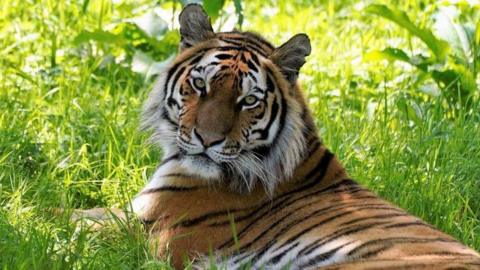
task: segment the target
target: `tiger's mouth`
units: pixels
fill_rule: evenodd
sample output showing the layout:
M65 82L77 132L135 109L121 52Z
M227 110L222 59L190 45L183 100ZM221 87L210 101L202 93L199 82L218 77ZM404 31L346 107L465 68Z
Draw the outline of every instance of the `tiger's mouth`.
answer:
M216 162L213 159L204 152L200 153L194 154L186 154L196 159L205 160L211 162Z
M187 150L180 147L180 153L185 156L187 156L201 162L209 162L214 163L220 165L224 163L228 163L229 162L236 159L240 154L240 150L238 154L230 154L220 153L210 148L206 148L202 151L190 152Z

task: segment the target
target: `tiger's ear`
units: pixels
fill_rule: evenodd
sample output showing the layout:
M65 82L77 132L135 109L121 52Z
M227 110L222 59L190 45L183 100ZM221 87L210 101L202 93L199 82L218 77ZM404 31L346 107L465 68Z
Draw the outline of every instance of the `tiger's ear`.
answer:
M310 55L311 51L310 38L305 34L297 34L291 38L286 42L282 45L274 50L270 57L273 62L280 68L285 77L292 85L296 82L300 68L304 65L306 56Z
M213 29L210 22L210 19L203 9L199 4L188 4L182 11L179 16L180 32L181 37L180 48L182 50L194 46L198 43L206 40L214 36Z

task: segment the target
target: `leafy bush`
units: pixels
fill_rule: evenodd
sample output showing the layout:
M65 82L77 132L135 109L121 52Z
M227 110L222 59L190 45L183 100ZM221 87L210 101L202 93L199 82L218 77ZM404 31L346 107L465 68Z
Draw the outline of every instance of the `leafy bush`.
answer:
M434 26L437 36L433 34L431 30L422 28L413 23L405 12L395 9L391 9L384 5L372 4L365 9L368 13L380 16L393 22L405 29L412 35L420 39L429 49L431 55L426 55L422 52L410 55L400 48L388 47L382 50L375 50L366 55L367 60L385 59L389 61L401 61L416 67L420 72L413 84L427 90L426 83L429 79L433 79L438 87L449 101L455 102L467 107L471 104L471 99L478 95L478 85L475 81L480 69L480 21L476 26L471 23L458 23L459 10L453 9L441 8L434 15L435 22Z

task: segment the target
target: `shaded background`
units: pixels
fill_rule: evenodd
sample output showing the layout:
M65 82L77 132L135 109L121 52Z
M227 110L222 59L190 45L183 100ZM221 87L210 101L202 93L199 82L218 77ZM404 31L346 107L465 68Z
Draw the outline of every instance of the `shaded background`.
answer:
M177 18L184 1L71 0L67 1L2 0L0 6L0 262L2 269L60 269L79 268L128 269L168 267L168 263L153 258L137 224L115 231L89 232L69 224L65 217L54 218L44 210L50 207L87 208L99 206L128 207L128 202L148 179L161 157L160 150L145 144L148 135L138 131L141 107L156 75L176 53L179 40ZM217 30L243 29L258 32L278 46L299 31L311 37L313 50L301 72L300 80L325 143L339 156L353 177L385 198L440 228L473 248L480 250L480 77L480 5L478 1L381 1L315 1L300 0L288 1L226 1L214 0L203 3Z

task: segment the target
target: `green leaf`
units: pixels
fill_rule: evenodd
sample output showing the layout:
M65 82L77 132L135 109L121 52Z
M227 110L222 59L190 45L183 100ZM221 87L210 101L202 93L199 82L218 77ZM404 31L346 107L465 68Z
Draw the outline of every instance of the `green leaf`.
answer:
M472 72L463 65L454 65L450 67L452 68L442 71L435 70L431 72L433 79L438 83L441 88L446 89L452 89L456 90L459 89L462 96L467 96L474 93L477 89L475 78Z
M119 44L124 43L124 39L121 36L113 34L109 32L101 30L97 30L92 32L85 30L75 37L73 42L75 46L77 46L82 43L90 41L94 41L106 43L114 43Z
M146 80L149 80L153 76L160 74L165 68L173 59L174 55L170 55L166 60L158 62L154 60L152 57L145 53L137 50L133 56L132 63L131 67L132 71L139 73L145 76Z
M430 30L420 28L413 24L405 12L398 10L393 10L384 5L374 4L366 7L366 12L380 16L393 22L407 30L411 34L421 39L428 47L433 53L438 60L443 61L446 57L448 50L448 44L444 41L438 39L434 36Z
M203 2L203 6L208 15L214 20L219 16L220 11L223 7L225 2L225 0L207 0Z
M240 29L242 28L244 18L243 13L242 0L234 0L233 3L234 1L235 12L238 17L237 24Z
M472 72L468 67L461 65L455 65L451 68L459 75L459 80L461 84L461 88L466 92L470 94L474 94L477 90L477 86L476 82L475 77Z
M439 37L448 42L453 51L455 55L463 65L469 65L470 62L474 62L470 59L473 56L471 44L468 35L467 31L465 27L454 22L453 20L445 10L441 10L435 14L435 23L434 25L435 31Z
M480 47L480 21L478 21L476 25L475 41L476 45Z
M404 97L400 97L396 102L397 107L399 110L407 120L409 120L413 121L416 125L421 125L422 123L422 118L421 120L422 115L421 110L420 110L418 105L416 106L407 101L408 100Z
M476 27L474 37L474 73L478 74L478 73L480 70L480 19L475 26Z
M149 36L159 40L161 39L168 29L168 23L166 22L160 17L152 10L141 16L126 20L128 22L134 23L137 27L143 31Z
M391 62L397 61L401 61L405 62L410 63L410 58L403 50L396 48L389 47L383 50L375 50L368 53L364 56L364 60L370 61L387 60Z
M364 60L369 61L388 60L389 62L400 61L411 64L412 65L425 72L427 72L429 66L433 64L432 62L425 58L421 55L416 55L410 58L403 50L396 48L389 47L383 50L375 50L368 53L364 55Z
M84 0L82 6L82 13L84 13L85 15L86 12L90 1L88 0Z

